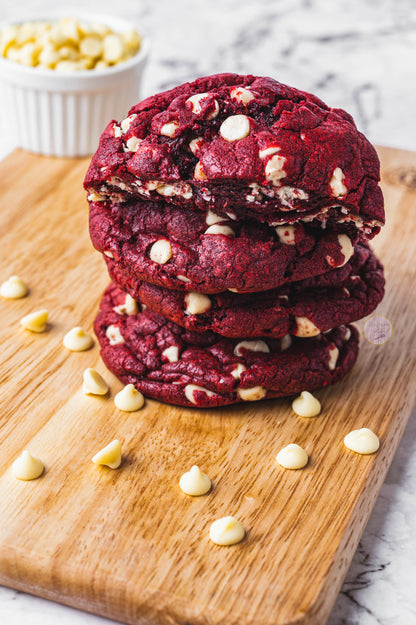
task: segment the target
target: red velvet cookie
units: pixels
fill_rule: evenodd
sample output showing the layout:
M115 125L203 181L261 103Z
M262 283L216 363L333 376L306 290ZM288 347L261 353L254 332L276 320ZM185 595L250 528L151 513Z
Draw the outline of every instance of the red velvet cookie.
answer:
M242 294L227 292L209 295L193 292L186 293L161 287L137 280L121 270L111 259L106 259L110 276L116 285L153 311L187 329L199 332L210 330L227 337L240 337L243 329L245 337L270 337L281 338L288 334L299 336L313 336L339 325L345 325L362 318L372 312L382 299L384 292L384 281L383 268L372 251L364 244L359 243L350 261L343 267L319 276L267 291Z
M254 220L230 220L214 223L203 212L192 212L185 208L168 203L137 200L119 204L107 202L90 202L90 234L94 246L108 257L124 272L136 279L173 289L206 293L216 293L231 289L247 292L271 289L286 283L325 273L346 263L352 255L357 238L356 230L344 225L322 228L314 221L274 227Z
M330 108L315 96L282 84L270 78L220 74L203 78L149 98L132 107L127 118L120 122L112 121L104 131L86 176L84 185L93 201L105 199L120 201L136 197L153 200L161 198L192 210L213 210L220 216L234 215L238 219L253 219L275 225L300 219L303 213L327 220L332 209L332 219L356 225L362 239L373 237L384 222L383 198L379 186L379 161L374 148L357 129L351 116L341 109Z
M290 395L336 383L352 368L358 352L358 331L352 326L342 326L313 338L296 338L251 340L224 338L212 332L198 333L186 330L148 309L139 311L127 301L125 293L111 283L104 295L95 324L95 331L101 346L101 355L108 368L125 384L132 383L146 396L170 403L187 406L209 407Z

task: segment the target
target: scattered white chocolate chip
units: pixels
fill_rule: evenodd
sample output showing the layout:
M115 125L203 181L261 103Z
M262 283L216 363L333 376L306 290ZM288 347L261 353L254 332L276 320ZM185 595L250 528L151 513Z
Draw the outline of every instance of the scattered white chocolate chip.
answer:
M223 139L230 142L240 140L249 135L250 131L250 123L248 118L244 115L232 115L223 121L220 127L219 132Z
M30 313L22 318L20 321L21 324L24 328L33 332L40 333L44 332L46 328L48 317L48 311L45 309L41 309L41 310Z
M269 147L259 150L259 158L262 159L277 153L280 151L280 147L276 146L269 146Z
M125 341L118 326L116 326L112 324L112 325L108 326L106 330L106 336L109 341L110 345L115 346L113 345L121 344L125 343Z
M210 226L227 220L227 217L218 215L211 210L209 209L207 213L205 218L206 224Z
M351 330L349 328L345 328L345 332L343 340L346 342L350 340L351 336Z
M83 387L82 387L84 394L89 395L104 395L108 392L109 388L103 377L93 368L88 368L84 371L83 378Z
M297 326L296 330L294 334L299 337L311 337L319 335L322 331L309 319L307 317L295 316L295 319Z
M234 354L238 356L243 356L243 350L248 350L248 351L269 353L270 350L267 344L262 340L254 340L252 341L246 340L238 343L234 348Z
M114 136L114 137L118 138L122 136L122 132L120 127L116 124L113 124Z
M140 143L141 143L142 139L140 139L134 136L131 136L126 142L126 146L130 152L136 152Z
M133 114L129 116L121 121L120 126L123 133L125 133L129 130L130 126L133 121L137 116L136 114Z
M179 125L177 121L172 121L167 123L166 123L161 127L160 132L161 135L173 138L176 134L177 128L178 130Z
M183 275L179 274L175 277L177 277L177 279L185 283L188 283L192 281L187 277Z
M215 224L208 227L204 234L215 235L219 235L230 236L234 237L235 233L233 229L229 226L227 225Z
M333 197L342 197L346 194L348 190L346 186L345 186L343 182L345 178L345 176L341 168L337 167L333 172L332 176L329 183L332 193Z
M292 225L286 225L284 226L279 226L275 229L279 239L283 244L290 245L295 245L295 227Z
M206 180L207 178L200 162L201 161L198 161L195 166L194 171L194 179L199 181Z
M85 351L89 349L93 346L94 341L90 334L84 331L82 327L77 326L73 328L64 335L63 342L64 346L69 350L74 352Z
M334 370L336 366L339 355L339 351L337 347L335 346L329 349L329 356L328 367L330 370Z
M18 479L28 481L38 478L44 472L44 465L40 459L31 455L26 449L12 464L12 474Z
M121 450L121 443L118 439L114 440L105 447L95 454L91 461L98 465L103 465L107 466L112 469L116 469L120 466L122 457Z
M231 98L235 99L242 103L242 104L246 105L251 101L252 101L255 97L251 91L245 88L241 87L235 87L230 90L230 94Z
M345 259L343 264L345 264L350 259L354 252L354 248L349 237L345 234L339 234L338 237L338 241L341 248L341 251L344 256Z
M374 453L379 449L380 443L376 434L366 427L349 432L344 438L344 445L350 450L360 454L370 454Z
M7 299L17 299L25 297L28 293L29 290L27 285L25 283L19 276L14 275L0 285L0 295Z
M172 257L172 250L171 245L169 241L165 239L160 239L153 244L150 250L149 256L152 261L160 264L164 264L168 262Z
M142 393L135 388L133 384L127 384L122 390L117 393L114 399L114 403L118 409L127 412L133 412L138 410L143 407L144 403L144 397Z
M265 388L259 385L254 387L248 388L237 388L237 394L240 399L244 401L257 401L262 399L266 397L267 391Z
M105 252L104 250L104 255L111 259L114 259L114 256L112 252L107 250Z
M237 363L237 364L234 368L230 373L235 380L240 380L241 376L241 375L245 370L246 372L246 366L241 363Z
M210 298L206 295L200 293L194 292L190 292L185 295L184 299L185 305L185 313L195 315L204 313L211 309L212 304Z
M198 466L194 465L189 472L184 473L179 480L179 484L182 491L191 496L200 496L206 494L211 488L212 483L209 477L205 473L201 472Z
M283 338L282 336L280 347L281 345L281 351L284 351L291 347L292 343L292 338L290 334L286 334Z
M318 399L308 391L302 391L300 395L292 403L292 408L295 413L301 417L314 417L320 414L321 410L321 405Z
M166 348L163 350L162 354L168 361L172 363L174 362L178 362L179 358L179 350L178 346L173 345Z
M137 314L139 309L137 303L130 294L126 294L125 303L113 308L114 312L115 312L121 315L125 315L129 316Z
M196 115L200 114L202 110L201 101L207 98L210 95L207 93L200 93L189 97L186 101L190 103L192 112ZM218 116L219 110L219 105L217 101L218 100L214 100L214 109L207 118L209 120L213 119Z
M277 462L283 467L289 469L300 469L306 466L309 460L308 455L304 449L300 446L294 443L291 443L285 447L280 450L276 457Z
M242 541L245 536L245 529L239 520L231 516L227 516L216 520L211 525L209 534L211 539L215 544L223 546L233 545Z
M195 404L197 403L194 397L194 393L195 391L199 391L204 393L209 397L215 396L215 392L209 390L201 386L196 385L192 384L189 384L185 386L184 391L185 396L191 403Z
M189 146L190 150L195 156L197 153L201 148L204 143L204 141L202 137L197 137L190 141Z
M286 173L283 169L286 159L284 156L274 155L267 163L265 167L265 177L275 185L280 185L280 180L286 176Z

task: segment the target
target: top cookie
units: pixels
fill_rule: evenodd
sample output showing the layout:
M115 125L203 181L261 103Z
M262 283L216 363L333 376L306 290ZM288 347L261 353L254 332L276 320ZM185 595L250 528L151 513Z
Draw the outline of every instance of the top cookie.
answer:
M103 199L119 201L134 197L153 199L161 198L197 210L214 209L220 215L232 214L241 219L252 218L274 224L318 217L325 223L330 208L337 207L338 220L354 222L363 239L374 236L384 222L383 198L379 186L379 161L374 148L357 129L351 116L341 109L331 109L316 97L268 78L230 74L219 74L202 78L148 98L131 109L127 118L119 122L111 121L102 134L98 149L89 167L84 184L94 202Z

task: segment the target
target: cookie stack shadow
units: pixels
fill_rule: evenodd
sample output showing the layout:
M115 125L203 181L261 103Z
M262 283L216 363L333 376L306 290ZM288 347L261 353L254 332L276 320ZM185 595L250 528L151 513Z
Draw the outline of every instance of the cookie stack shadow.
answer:
M329 108L317 98L268 78L223 74L200 79L152 97L133 107L125 120L108 123L84 180L90 207L90 236L95 247L103 254L112 281L103 296L95 327L105 365L124 383L133 383L143 394L172 404L207 407L291 395L338 382L352 367L358 354L358 331L350 324L373 311L384 295L383 268L367 243L384 223L383 201L378 185L379 165L376 153L346 112Z

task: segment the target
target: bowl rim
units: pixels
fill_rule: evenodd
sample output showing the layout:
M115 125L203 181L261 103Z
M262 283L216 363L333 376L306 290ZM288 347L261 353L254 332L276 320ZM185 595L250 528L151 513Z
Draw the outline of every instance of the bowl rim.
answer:
M20 82L16 76L36 78L59 82L77 79L76 82L87 82L95 79L116 77L125 73L144 62L148 55L150 47L149 38L139 30L138 31L142 39L139 51L132 57L115 65L100 69L83 69L60 72L54 69L37 66L27 66L8 59L0 54L0 77L15 78L14 82ZM57 9L33 14L29 14L23 18L15 16L0 22L0 31L9 26L17 25L29 22L41 22L57 20L64 17L73 18L86 22L93 22L113 28L115 32L123 32L129 30L136 29L135 24L125 18L115 15L102 14L98 15L90 11Z

